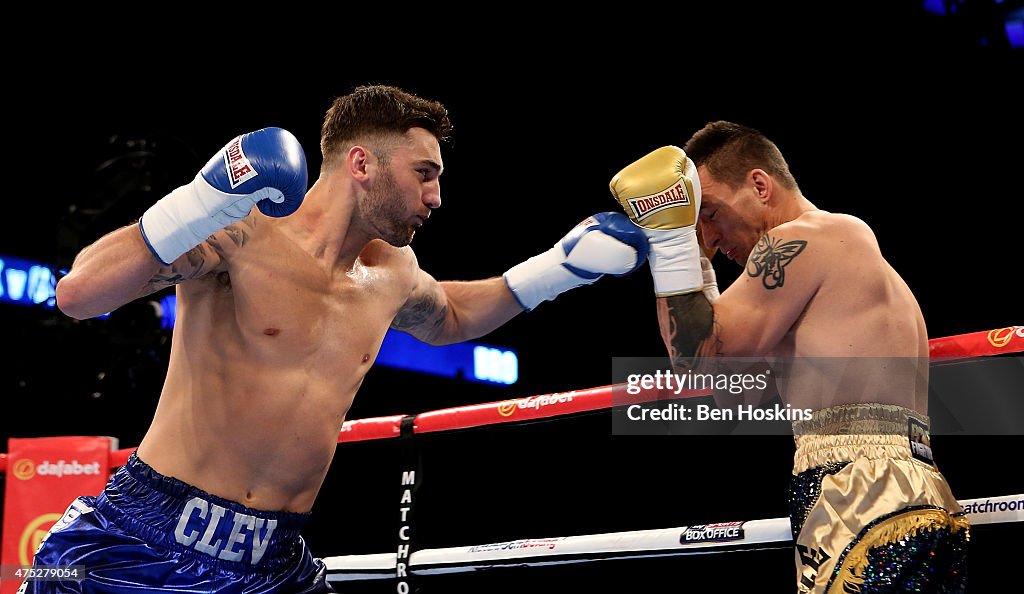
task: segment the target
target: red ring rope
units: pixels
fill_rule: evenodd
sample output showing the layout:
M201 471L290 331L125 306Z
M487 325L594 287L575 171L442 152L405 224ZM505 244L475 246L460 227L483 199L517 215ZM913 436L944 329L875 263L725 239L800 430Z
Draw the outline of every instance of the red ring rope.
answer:
M428 433L539 419L604 409L612 407L613 385L566 392L524 397L500 402L484 403L425 412L414 416L414 433ZM1024 352L1024 326L1011 326L1002 328L933 339L929 340L930 359L946 360ZM346 443L399 437L402 422L408 414L345 421L338 435L338 443ZM110 460L111 469L123 465L134 448L111 451ZM0 474L5 474L7 465L7 455L0 452ZM709 392L693 392L689 395L701 395Z

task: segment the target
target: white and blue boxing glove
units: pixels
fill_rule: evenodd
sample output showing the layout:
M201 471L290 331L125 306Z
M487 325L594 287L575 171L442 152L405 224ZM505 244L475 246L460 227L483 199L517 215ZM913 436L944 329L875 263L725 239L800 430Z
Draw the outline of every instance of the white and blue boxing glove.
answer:
M595 282L605 274L621 276L631 273L643 264L648 255L648 241L644 233L623 214L614 212L602 212L585 219L550 249L511 268L504 275L504 280L520 305L528 311L570 289Z
M255 204L264 215L282 217L293 213L300 205L307 189L307 166L303 149L295 137L289 132L280 128L269 127L236 137L209 161L190 183L176 189L149 208L138 221L147 245L161 263L168 265L219 230L246 217Z

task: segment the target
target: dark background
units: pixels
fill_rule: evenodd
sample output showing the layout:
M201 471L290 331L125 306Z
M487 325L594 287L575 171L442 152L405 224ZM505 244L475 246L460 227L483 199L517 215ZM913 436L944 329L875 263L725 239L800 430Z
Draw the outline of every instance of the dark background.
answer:
M261 36L168 34L108 29L59 36L33 47L6 47L9 161L0 253L67 267L79 249L106 232L132 221L165 192L190 179L210 155L236 134L271 125L291 129L306 148L312 182L319 166L318 137L321 118L333 98L362 83L389 83L446 103L455 126L454 140L444 148L443 204L413 242L421 266L440 280L490 277L549 247L581 219L594 212L617 209L606 183L624 165L657 146L682 143L708 120L730 119L758 128L779 144L806 196L820 208L857 215L873 226L885 256L917 294L932 337L1022 324L1019 294L1010 284L1020 273L1024 115L1020 99L1021 51L1004 46L979 2L946 18L921 10L921 3L859 3L831 9L726 9L569 18L507 5L491 15L467 15L476 28L456 28L434 13L360 16L321 14L305 38L288 29ZM424 547L783 516L792 445L788 438L615 438L605 417L596 414L553 424L470 432L421 440L426 455L416 535ZM128 305L105 321L75 322L56 313L1 304L0 438L68 434L112 434L133 448L147 429L163 378L168 335L156 327L147 304ZM520 381L507 389L422 376L379 367L370 371L349 418L405 413L608 384L612 357L662 355L648 271L572 291L481 339L515 349L520 357ZM369 443L341 447L306 534L318 556L394 550L398 445ZM1021 438L936 437L936 457L959 499L1020 493L1020 477L1000 473L994 452L1020 449ZM768 559L745 579L790 583L788 555ZM988 573L1003 550L999 531L987 542L981 529L976 540ZM375 37L363 40L330 27L339 22L367 26ZM727 285L739 270L725 259L716 261L720 284ZM40 57L44 45L62 57L60 64Z

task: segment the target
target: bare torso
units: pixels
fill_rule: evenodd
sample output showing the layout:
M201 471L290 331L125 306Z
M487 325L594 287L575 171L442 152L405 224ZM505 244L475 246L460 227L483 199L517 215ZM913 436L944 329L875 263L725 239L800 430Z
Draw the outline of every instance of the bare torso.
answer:
M772 350L772 355L784 363L787 378L779 378L779 388L784 401L795 408L817 409L840 404L871 402L900 405L927 415L928 348L926 328L919 305L906 283L881 255L872 231L854 217L814 210L787 224L787 232L808 240L804 268L820 270L819 282L796 321Z
M211 242L222 257L221 271L177 285L178 309L167 376L154 419L138 450L140 458L160 472L255 509L309 511L333 459L338 432L363 378L372 365L391 322L413 285L411 250L394 248L379 240L370 241L350 270L332 271L292 241L273 220L256 213L237 225L249 226L242 246L215 235Z

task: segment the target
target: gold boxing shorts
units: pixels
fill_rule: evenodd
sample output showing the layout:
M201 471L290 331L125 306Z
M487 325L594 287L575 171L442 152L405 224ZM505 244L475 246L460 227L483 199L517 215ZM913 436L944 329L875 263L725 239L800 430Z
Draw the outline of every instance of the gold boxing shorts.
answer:
M797 593L935 592L963 592L966 588L966 552L969 530L967 518L932 459L926 416L900 406L876 404L854 404L831 407L814 412L811 419L793 422L796 447L789 497L791 521L796 545Z

